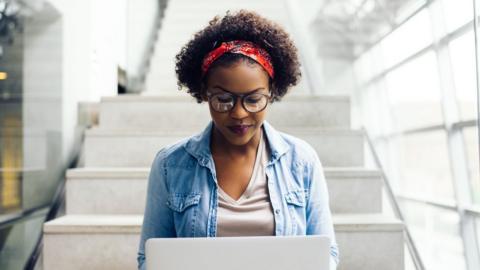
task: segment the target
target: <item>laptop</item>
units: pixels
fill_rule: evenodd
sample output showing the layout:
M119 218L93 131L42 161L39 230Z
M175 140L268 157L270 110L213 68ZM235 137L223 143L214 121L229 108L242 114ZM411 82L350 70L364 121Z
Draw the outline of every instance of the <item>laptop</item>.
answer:
M146 240L146 270L263 270L267 269L284 270L329 270L330 239L326 236L313 235L311 236L275 236L241 237L193 238L154 238Z

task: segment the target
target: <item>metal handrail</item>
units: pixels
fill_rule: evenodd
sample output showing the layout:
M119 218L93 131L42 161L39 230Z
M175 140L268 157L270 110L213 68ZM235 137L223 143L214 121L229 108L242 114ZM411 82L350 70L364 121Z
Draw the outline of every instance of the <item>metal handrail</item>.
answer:
M371 138L366 129L367 128L361 127L364 134L373 157L377 167L380 171L389 200L394 212L395 216L399 219L404 223L404 233L406 237L406 243L414 264L417 270L425 270L425 267L409 230L395 196L388 177L385 172L384 168L376 151Z
M64 203L65 195L65 179L63 179L57 187L54 198L49 206L49 210L47 215L45 219L45 222L52 220L56 217L60 209ZM31 253L28 260L25 265L24 270L34 270L39 257L41 253L41 248L43 245L43 232L40 236ZM76 157L73 163L76 163L77 159Z
M51 205L52 204L48 203L39 206L23 210L18 213L15 213L11 215L13 216L0 222L0 228L3 228L9 226L9 225L17 223L32 216L35 216L35 214L43 210L48 209Z
M475 36L474 40L475 44L475 65L477 74L476 79L476 83L477 105L477 125L478 145L477 152L480 156L480 55L479 51L480 41L480 35L479 30L478 28L480 23L478 11L479 8L476 0L473 0L473 10L474 20L473 18L474 26L474 30Z

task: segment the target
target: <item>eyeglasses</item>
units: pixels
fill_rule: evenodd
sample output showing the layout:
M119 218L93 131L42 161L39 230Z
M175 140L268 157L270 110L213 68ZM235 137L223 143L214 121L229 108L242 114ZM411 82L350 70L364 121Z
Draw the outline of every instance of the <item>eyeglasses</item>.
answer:
M238 99L241 98L241 103L244 109L249 112L253 113L257 113L265 109L268 103L270 96L265 94L257 93L244 94L240 95L227 92L220 93L212 94L207 92L207 96L213 110L220 113L228 112L234 108Z

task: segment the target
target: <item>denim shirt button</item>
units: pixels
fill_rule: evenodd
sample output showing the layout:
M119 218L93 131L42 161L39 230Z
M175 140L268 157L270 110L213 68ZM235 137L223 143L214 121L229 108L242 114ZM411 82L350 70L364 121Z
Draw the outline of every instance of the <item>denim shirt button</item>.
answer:
M280 214L280 209L276 209L275 212L275 214L278 214L276 215Z

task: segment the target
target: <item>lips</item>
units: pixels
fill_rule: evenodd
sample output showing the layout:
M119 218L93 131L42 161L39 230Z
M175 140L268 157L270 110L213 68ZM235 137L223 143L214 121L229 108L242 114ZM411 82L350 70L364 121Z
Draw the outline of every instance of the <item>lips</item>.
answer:
M228 129L234 133L239 135L243 135L246 134L249 128L253 126L250 125L235 125L231 126L228 126Z

